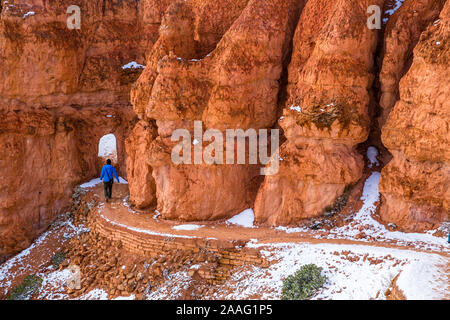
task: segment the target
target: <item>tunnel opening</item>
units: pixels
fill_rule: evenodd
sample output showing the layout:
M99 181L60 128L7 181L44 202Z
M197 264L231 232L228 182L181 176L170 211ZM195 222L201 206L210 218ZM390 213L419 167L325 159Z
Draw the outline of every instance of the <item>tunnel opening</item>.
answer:
M100 138L98 146L98 155L100 162L104 162L108 159L110 159L114 165L118 163L117 142L115 135L112 133L104 135Z

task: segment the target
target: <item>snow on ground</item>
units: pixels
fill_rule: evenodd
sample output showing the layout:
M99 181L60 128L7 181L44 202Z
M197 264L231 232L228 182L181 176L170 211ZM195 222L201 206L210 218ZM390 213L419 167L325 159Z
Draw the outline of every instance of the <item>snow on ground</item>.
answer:
M69 295L66 293L66 289L65 285L67 280L69 280L72 274L71 269L67 268L63 270L57 270L52 272L48 274L36 274L43 279L43 281L37 299L57 300L68 299ZM49 267L52 269L54 267Z
M302 111L301 107L300 106L296 106L292 105L290 108L290 110L293 110L298 112L299 113L303 112Z
M87 182L80 185L79 187L86 189L87 188L91 188L96 186L97 185L102 183L102 179L101 181L100 178L95 178ZM119 179L120 183L124 184L128 184L127 180L119 176Z
M369 146L367 150L367 157L369 161L369 168L372 168L373 165L379 166L379 162L377 158L378 154L379 154L377 148L373 146Z
M99 179L101 178L96 178L94 179L93 179L88 182L84 183L79 186L82 188L90 188L94 187L99 184L103 182Z
M24 13L23 19L25 19L29 16L31 16L35 15L35 12L31 11L27 12L25 15Z
M122 68L123 70L128 69L138 69L143 68L141 69L145 68L145 66L137 63L138 62L132 61L127 64L123 65Z
M127 180L126 180L120 176L119 177L119 182L122 184L128 184Z
M421 300L434 299L436 300L446 298L444 299L449 299L448 291L450 293L449 277L448 273L439 276L439 273L446 269L446 265L440 265L428 263L423 263L419 264L408 264L401 273L396 282L397 286L401 288L408 300Z
M98 154L99 157L108 158L109 156L113 162L117 162L117 152L116 139L115 135L111 133L111 134L104 135L99 141Z
M254 224L254 213L252 209L247 209L236 215L226 221L228 225L229 224L233 224L249 228L253 228L254 227L253 222Z
M30 246L0 265L0 290L7 294L11 288L11 279L13 279L17 276L23 274L31 274L37 272L34 270L42 270L46 264L48 264L53 254L60 250L60 246L50 250L44 245L53 237L55 233L63 231L61 245L62 245L64 241L69 239L80 233L85 232L89 230L82 225L75 227L70 219L63 214L60 218L66 220L57 220L51 227L33 242ZM39 252L39 256L48 256L48 259L42 259L42 261L35 260L33 265L29 265L29 261L37 252ZM36 273L39 277L43 277L46 275L40 273ZM57 274L53 275L54 279L57 279Z
M44 232L38 239L33 242L33 244L29 247L0 265L0 288L5 289L5 293L8 293L8 289L11 285L11 281L9 280L13 274L19 274L26 271L26 270L30 269L30 265L23 262L24 258L26 258L31 253L33 249L40 246L46 239L50 234L49 232Z
M448 277L438 265L447 264L447 259L435 254L388 248L359 245L291 243L269 244L248 243L247 247L260 248L262 256L274 263L268 268L252 267L248 268L242 267L235 269L230 279L217 288L212 298L229 299L277 299L281 298L282 280L297 270L303 265L313 263L323 268L323 274L329 277L323 288L313 299L385 299L385 292L391 285L393 279L401 272L397 285L404 292L407 297L418 297L419 291L422 299L443 299L448 295L445 284L448 283Z
M155 235L173 238L197 238L199 237L192 236L180 235L164 233L156 232L151 230L138 228L127 225L111 220L101 213L103 209L101 205L99 205L99 209L100 217L111 224L137 232L151 235Z
M133 209L131 207L128 202L129 200L129 195L128 195L124 197L122 201L122 205L127 208L129 212L134 213L132 214L140 215L140 213Z
M391 231L386 229L384 225L375 220L372 216L376 209L380 196L378 188L380 177L380 172L374 171L366 180L361 198L363 204L360 210L354 214L352 221L344 226L331 229L326 236L320 235L325 231L324 229L316 230L311 230L304 227L294 228L276 227L277 230L285 231L286 233L307 232L311 233L317 239L323 238L332 239L344 239L355 240L355 237L362 232L380 241L390 242L399 245L409 246L413 248L425 250L436 250L444 252L450 252L446 237L437 237L432 234L436 231L431 231L424 233L409 233L397 231ZM369 242L371 240L362 238L357 241Z
M283 231L287 233L296 233L307 232L311 229L309 229L306 227L292 227L278 226L274 228L277 230Z
M369 226L363 232L367 235L371 236L380 240L394 240L397 244L412 246L422 249L435 249L443 247L444 251L449 252L446 237L436 237L429 233L408 233L396 231L390 231L386 229L384 225L375 220L371 215L376 210L376 202L378 202L380 197L378 189L379 181L381 176L379 172L373 172L368 178L365 183L361 200L363 200L363 206L355 215L352 222L345 226L330 230L329 238L352 238L361 232L357 226Z
M197 230L205 226L203 225L189 224L185 224L183 225L179 225L172 227L172 229L179 230Z
M165 283L152 292L148 293L146 298L149 300L166 300L177 299L181 298L183 292L189 288L192 283L192 278L188 275L186 271L180 271L169 275Z
M80 300L108 300L108 294L102 289L98 289L96 288L85 294L80 296Z
M106 291L102 289L96 288L82 295L78 298L72 300L109 300L108 295ZM111 300L135 300L136 298L134 294L131 295L127 297L123 296L121 296L117 297Z
M386 290L390 287L393 279L399 275L396 283L408 299L449 299L448 270L448 258L434 253L417 252L413 250L397 249L364 245L289 243L269 244L259 243L257 239L252 239L246 246L261 249L262 256L274 263L268 268L261 268L254 266L237 267L228 281L218 286L214 294L204 298L237 299L255 298L270 299L280 299L282 280L305 264L314 263L323 268L323 272L330 279L314 299L384 299ZM363 232L382 241L395 240L396 244L404 244L416 248L438 250L444 253L449 252L446 237L434 237L431 232L425 234L390 231L371 217L379 200L378 184L380 177L380 172L373 172L365 182L362 197L363 205L348 225L331 230L327 238L353 239L360 231L361 226L368 226ZM39 248L56 229L51 229L44 233L28 248L0 265L0 289L11 288L11 280L18 274L31 273L31 266L24 262L33 250L43 250ZM42 272L48 260L32 267L41 271L36 273L44 282L37 297L48 299L67 299L68 295L64 293L64 284L68 277L67 269L62 271L55 270L51 266ZM164 284L146 295L148 299L173 299L180 298L185 290L192 285L192 280L184 270L168 276ZM102 213L105 204L99 203L98 208L101 217L112 224L142 233L171 237L196 238L198 237L162 233L131 227L106 218ZM245 227L253 227L254 215L252 209L246 209L226 222ZM58 221L58 225L64 227L64 238L68 239L77 234L89 231L82 226L76 228L69 219ZM101 289L95 289L83 295L78 299L108 299L107 293ZM315 232L303 227L296 228L276 227L287 233L301 232ZM194 230L204 226L184 224L173 228L177 230ZM101 182L98 178L80 186L91 187ZM117 299L135 299L134 295ZM370 241L363 239L359 241Z

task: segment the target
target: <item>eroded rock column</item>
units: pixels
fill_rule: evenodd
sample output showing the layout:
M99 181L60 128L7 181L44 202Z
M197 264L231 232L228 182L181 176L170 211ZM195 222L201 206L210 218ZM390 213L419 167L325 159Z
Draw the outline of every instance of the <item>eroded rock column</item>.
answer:
M298 223L301 219L321 215L327 206L332 206L337 197L341 195L346 187L356 182L361 177L363 168L363 159L355 150L355 146L367 139L370 125L369 113L370 95L369 91L373 80L373 58L377 43L377 31L367 28L367 8L371 5L382 5L383 1L339 1L309 0L301 15L294 37L292 58L288 73L288 98L279 122L284 130L287 141L280 148L280 169L278 174L266 177L255 202L255 215L258 222L273 225Z
M261 178L259 164L174 164L171 159L171 150L175 144L170 138L174 130L184 128L194 137L194 121L203 122L202 130L215 129L225 137L225 129L256 129L269 128L275 123L277 114L277 99L282 67L303 1L292 0L283 2L250 0L244 9L235 2L221 1L222 13L213 19L222 19L229 28L220 27L224 34L220 37L206 28L212 24L210 15L203 22L198 12L205 12L194 8L199 3L207 7L212 1L177 3L174 8L170 8L165 19L168 24L161 27L169 33L162 33L159 41L170 47L166 56L161 57L161 47L154 46L153 70L146 70L133 92L136 112L144 119L155 119L158 127L158 136L153 142L148 154L156 183L156 193L158 208L164 218L188 220L209 220L229 217L252 206ZM184 25L183 31L186 36L170 46L167 38L175 39L176 33L169 30L180 30L179 23ZM215 38L216 45L210 53L197 44L212 42ZM193 151L198 144L206 148L210 141L199 141L189 146ZM184 12L179 19L169 17L174 12ZM185 19L197 22L189 30L190 23L184 23Z
M69 206L74 186L96 177L102 168L97 162L99 140L103 135L113 133L117 139L118 165L119 174L126 177L124 140L129 135L137 120L129 101L130 88L142 72L141 68L122 68L132 61L143 63L145 46L155 42L154 29L158 28L165 1L149 0L145 3L159 2L152 10L143 10L143 1L76 1L81 10L81 29L68 29L67 24L67 8L74 3L67 1L17 0L3 2L0 20L0 259L25 248L43 231L56 216ZM147 28L140 28L144 23Z
M449 219L450 201L450 128L450 105L448 101L449 85L448 79L449 71L449 57L450 3L446 2L438 20L433 21L421 35L418 43L414 50L414 58L410 69L400 82L400 98L390 113L382 130L382 141L392 154L394 159L382 170L380 189L382 196L381 218L387 222L392 222L406 230L417 231L435 227L438 223Z

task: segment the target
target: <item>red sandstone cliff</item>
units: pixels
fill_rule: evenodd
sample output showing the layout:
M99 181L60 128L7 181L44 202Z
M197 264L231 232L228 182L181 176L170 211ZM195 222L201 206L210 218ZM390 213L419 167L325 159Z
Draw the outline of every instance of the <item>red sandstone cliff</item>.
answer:
M210 0L76 1L82 10L82 29L70 31L66 25L68 0L11 0L1 6L0 30L0 258L26 247L67 204L74 185L98 175L97 145L101 135L112 132L118 137L119 171L129 179L130 199L139 209L155 205L165 219L199 220L227 218L249 207L254 208L257 221L273 225L299 223L305 218L318 216L363 175L364 161L357 147L368 139L379 142L378 121L382 131L382 141L392 154L393 160L383 169L380 190L382 194L381 218L409 230L423 230L449 219L449 106L446 100L448 93L448 25L449 3L443 0L406 0L380 31L367 29L368 5L393 8L393 1L319 0ZM169 138L175 129L185 128L192 134L195 120L202 121L205 130L281 128L284 135L279 151L280 168L276 175L260 176L261 164L207 165L176 165L169 159L174 142ZM130 60L146 65L145 69L122 69Z
M135 111L144 119L157 119L158 135L148 153L133 161L143 162L148 158L155 179L158 208L164 218L191 220L213 219L229 217L244 209L252 206L260 178L258 165L174 165L170 158L171 142L169 138L175 128L186 128L192 132L193 121L202 120L207 130L211 128L223 131L227 128L257 129L271 127L276 119L279 84L283 62L286 56L298 13L304 1L287 1L281 4L271 1L242 1L239 6L236 1L222 1L219 8L222 14L217 16L199 9L198 6L217 8L217 1L187 1L176 2L169 8L161 26L161 35L147 63L148 67L141 76L133 93ZM130 177L131 200L142 199L141 189L133 186L140 185L142 177ZM224 34L212 33L217 30L215 24L229 27L220 29Z
M450 53L449 45L450 27L450 2L447 1L438 19L431 19L414 49L414 56L410 69L400 81L400 99L392 109L382 130L382 142L393 153L393 159L382 171L380 190L383 196L383 203L380 213L383 220L393 222L407 230L422 230L435 227L442 221L448 221L450 217L450 126L450 104L448 100L449 86L448 77L450 73L449 63Z
M130 85L139 77L141 69L122 69L122 66L132 61L144 62L146 50L156 41L160 22L168 1L148 1L139 3L135 1L75 1L81 7L81 30L68 30L66 23L68 16L66 10L74 1L16 0L3 3L0 21L0 221L0 257L27 247L32 239L45 229L55 216L68 205L73 186L98 175L99 165L97 158L98 143L101 136L112 132L117 136L120 174L126 176L124 141L131 131L135 123L135 116L129 102Z
M256 220L274 225L295 223L302 219L322 214L326 206L332 205L335 199L342 194L346 186L356 182L361 177L363 166L362 158L353 147L367 139L370 125L368 110L370 99L369 91L374 77L373 72L374 54L377 42L377 30L369 30L365 24L367 7L372 4L382 5L382 1L359 1L357 5L352 1L341 1L309 0L301 15L293 41L292 58L288 71L288 96L280 123L285 133L287 140L280 150L281 164L279 174L267 177L259 192L255 205Z
M382 127L398 97L399 82L411 66L413 51L422 32L433 23L444 5L444 1L406 1L392 16L382 15L390 21L379 30L367 29L368 5L377 5L386 10L395 8L396 3L389 1L338 1L311 0L290 2L271 12L273 1L265 1L257 5L252 1L226 1L213 5L211 1L197 1L175 2L169 7L160 30L160 37L148 55L147 67L132 91L134 109L142 121L130 139L128 147L133 155L129 166L144 165L143 173L130 176L131 199L139 206L144 207L156 201L164 218L198 220L226 217L248 206L254 207L257 222L273 224L295 224L305 218L321 215L347 189L362 177L364 162L356 147L367 139L369 134L379 135L377 120ZM202 120L206 127L223 131L227 128L272 128L281 108L282 114L279 123L287 140L279 149L280 167L278 174L266 177L261 185L254 167L245 164L235 171L227 167L198 165L172 165L170 158L172 144L169 138L174 129L181 128L192 130L194 120ZM411 214L405 223L396 218L396 212L382 213L383 220L407 227L414 223L417 215ZM401 203L391 196L384 195L384 208ZM438 137L445 137L447 132L444 124ZM449 217L441 214L434 220L443 221ZM217 29L221 30L206 39L205 35ZM382 116L375 120L377 104ZM441 141L441 148L449 146L446 141ZM395 155L395 150L386 141L386 145ZM254 203L254 187L259 189ZM132 141L139 141L140 147L134 147ZM143 125L151 128L146 132L142 131ZM440 171L445 180L449 173ZM282 10L289 7L289 17ZM209 16L201 8L209 8ZM380 71L376 63L376 59L380 61ZM445 183L440 189L448 190Z

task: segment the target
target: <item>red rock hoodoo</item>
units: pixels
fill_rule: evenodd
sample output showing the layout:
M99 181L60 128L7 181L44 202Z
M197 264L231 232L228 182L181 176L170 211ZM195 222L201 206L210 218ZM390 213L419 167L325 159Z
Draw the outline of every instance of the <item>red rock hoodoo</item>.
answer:
M143 120L156 119L158 134L147 154L133 160L141 163L148 160L156 183L156 196L159 210L164 218L190 220L203 220L229 217L253 205L260 178L258 165L244 164L222 165L174 165L170 159L171 147L175 144L169 140L174 129L184 128L193 133L193 124L195 120L203 121L205 129L215 129L223 132L227 129L258 129L271 127L276 122L279 81L298 14L304 1L287 1L281 4L273 1L198 1L174 2L168 10L161 26L160 38L154 46L145 70L132 93L135 111ZM144 204L151 203L151 195L142 195L142 188L136 187L143 184L140 179L146 179L140 175L129 179L132 200L138 204L143 203L139 199L145 198ZM211 15L217 11L222 13L218 15Z
M355 146L367 139L370 125L369 113L370 91L373 79L374 54L377 43L377 30L369 30L365 24L367 7L372 4L381 5L383 1L359 1L357 5L352 1L339 1L309 0L303 11L294 36L292 58L288 71L287 99L280 122L286 136L287 140L280 149L279 155L282 159L279 173L266 178L259 192L255 205L256 221L269 223L273 225L295 223L301 219L320 215L342 193L347 185L354 183L361 177L363 168L363 159L355 150Z
M450 70L448 63L449 59L450 15L450 3L447 1L439 17L433 15L424 31L420 34L420 38L414 49L414 56L410 69L401 80L399 89L400 97L390 113L382 130L382 143L393 153L393 159L382 171L380 189L383 199L380 215L383 220L393 222L407 230L415 231L436 227L440 222L449 220L450 204L450 126L450 104L448 100L449 86L448 77ZM442 2L433 2L434 8L441 8ZM408 12L403 11L404 15L411 14L412 7ZM425 13L417 12L418 16L426 16Z

